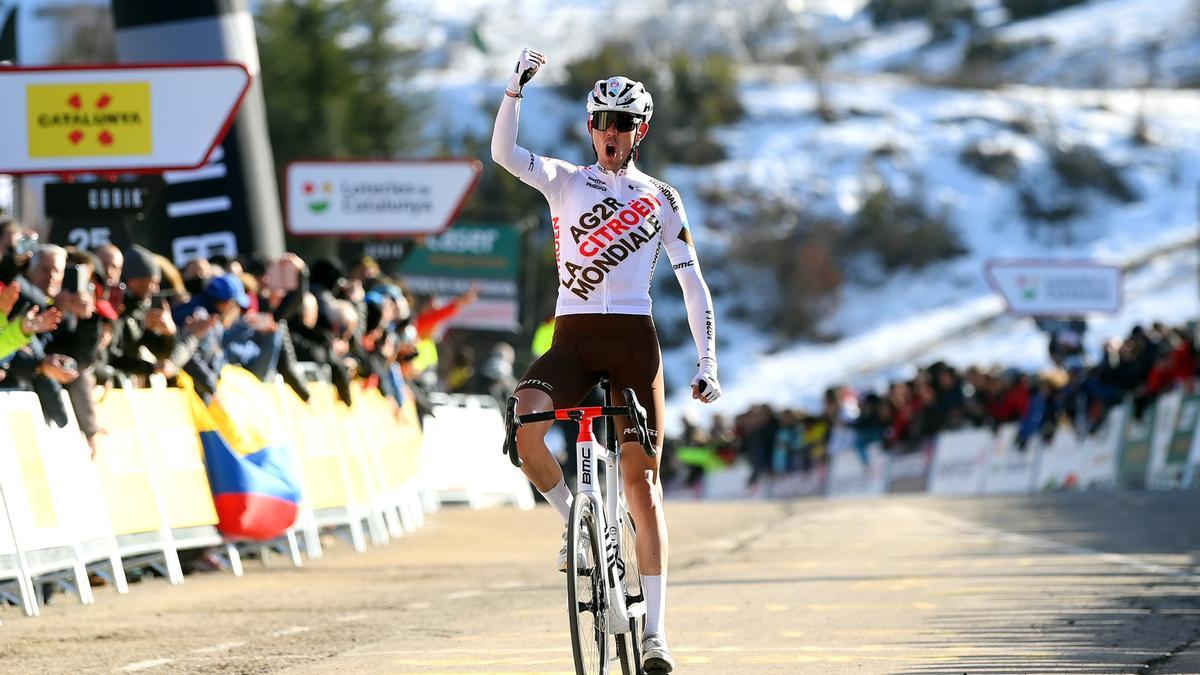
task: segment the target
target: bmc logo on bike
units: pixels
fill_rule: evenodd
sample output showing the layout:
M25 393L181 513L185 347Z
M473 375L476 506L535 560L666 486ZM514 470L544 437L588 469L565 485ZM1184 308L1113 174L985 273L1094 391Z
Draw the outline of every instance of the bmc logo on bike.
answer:
M592 449L589 443L581 448L581 463L580 468L581 482L588 485L592 484Z

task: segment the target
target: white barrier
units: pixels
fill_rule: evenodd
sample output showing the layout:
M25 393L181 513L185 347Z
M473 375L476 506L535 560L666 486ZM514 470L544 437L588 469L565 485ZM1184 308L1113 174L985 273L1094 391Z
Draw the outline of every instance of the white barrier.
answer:
M1080 472L1080 487L1105 489L1115 487L1117 480L1117 471L1120 447L1131 407L1126 403L1112 408L1097 431L1086 438L1083 445L1084 457Z
M102 571L114 585L119 594L128 593L128 586L117 542L107 510L96 506L105 503L96 468L90 458L90 450L79 427L68 396L64 391L62 399L69 423L64 428L42 427L55 458L46 464L56 489L56 507L67 521L78 543L80 555L85 566Z
M934 448L932 443L918 451L896 456L889 456L887 463L887 493L904 493L923 492L927 491L932 467Z
M1146 487L1153 489L1170 489L1178 486L1182 481L1182 467L1168 466L1168 449L1175 431L1175 426L1179 416L1182 399L1182 392L1172 391L1158 397L1155 403L1155 414L1152 431L1150 452L1146 477Z
M1054 491L1079 488L1082 483L1082 473L1087 457L1085 447L1087 437L1078 437L1072 429L1060 429L1050 444L1046 445L1040 436L1031 441L1031 451L1038 453L1037 472L1033 486L1035 490Z
M865 465L856 451L847 447L832 455L828 473L826 494L831 497L849 497L883 495L886 491L887 458L878 444L872 444L868 449L868 460Z
M0 395L0 407L9 433L0 435L0 488L15 555L18 572L24 576L24 610L27 615L37 615L39 611L31 580L36 577L51 575L70 577L81 602L88 605L94 601L74 525L63 516L59 506L67 503L72 496L63 492L64 487L51 480L59 473L49 467L58 460L50 452L39 400L35 394L28 392L9 392Z
M434 395L430 396L433 412L424 418L424 440L422 448L425 487L445 502L464 501L474 508L482 508L498 503L511 503L523 509L533 508L534 502L531 487L523 473L512 465L502 451L504 435L504 419L498 406L492 397L463 395Z
M929 492L935 494L975 494L981 491L984 474L984 461L995 441L993 432L986 429L969 429L940 434L936 442L933 463L929 479Z
M1037 444L1031 439L1023 449L1016 446L1017 425L1008 424L1001 427L993 437L985 458L986 463L983 473L982 492L986 494L1022 494L1033 490L1037 467L1038 452L1041 448L1040 440Z

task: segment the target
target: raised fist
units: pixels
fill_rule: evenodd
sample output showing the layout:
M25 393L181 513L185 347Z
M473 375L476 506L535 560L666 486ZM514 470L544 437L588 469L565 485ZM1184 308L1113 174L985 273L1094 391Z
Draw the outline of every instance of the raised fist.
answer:
M506 88L507 93L512 96L520 96L524 84L530 80L542 65L546 63L546 56L532 49L524 48Z

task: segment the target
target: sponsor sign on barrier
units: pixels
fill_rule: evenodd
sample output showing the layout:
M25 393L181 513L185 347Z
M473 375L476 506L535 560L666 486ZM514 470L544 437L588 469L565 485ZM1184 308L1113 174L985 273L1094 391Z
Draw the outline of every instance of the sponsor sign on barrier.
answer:
M130 403L137 412L138 422L137 432L142 441L148 465L159 483L167 520L171 528L183 528L215 525L218 521L203 460L203 453L190 410L183 391L178 389L160 390L131 390L127 393Z
M97 405L97 418L102 420L106 433L97 435L96 462L115 534L122 535L158 532L164 524L163 516L160 512L143 450L126 391L113 389Z
M1190 435L1194 428L1185 432L1182 442L1182 452L1177 454L1173 464L1168 458L1181 414L1182 396L1180 392L1174 391L1161 395L1156 402L1156 411L1152 434L1150 457L1147 472L1146 485L1152 489L1168 489L1176 487L1182 483L1182 476L1190 446Z
M929 492L936 494L976 494L982 487L984 461L990 449L995 443L995 435L988 429L968 429L941 434L935 447L933 465L930 473Z
M1015 441L1017 430L1016 426L1011 424L1000 427L995 437L994 443L988 451L984 473L983 492L987 494L1018 494L1032 491L1034 484L1037 455L1032 443L1023 448L1017 448Z
M798 472L786 474L772 480L769 485L769 496L775 498L792 498L818 496L824 494L827 472L823 467L805 472Z
M1166 474L1174 479L1170 487L1187 487L1190 483L1188 470L1196 447L1197 427L1200 422L1200 395L1190 394L1182 398L1174 427L1168 444L1164 469Z
M887 469L887 493L904 493L923 492L927 490L934 451L935 442L930 442L917 452L889 457Z
M882 495L886 490L886 472L887 458L878 444L873 444L868 450L868 462L864 465L857 452L845 450L832 455L827 482L827 494L832 497Z
M1126 403L1111 408L1100 427L1084 440L1084 458L1080 474L1080 482L1083 488L1107 488L1116 485L1118 458L1121 441L1125 432L1125 427L1130 411L1130 406Z
M1031 452L1037 453L1038 458L1036 479L1034 485L1035 489L1045 491L1054 491L1080 488L1081 477L1086 458L1084 447L1086 439L1077 436L1071 428L1065 426L1058 428L1052 440L1048 445L1039 437L1030 442Z
M1151 404L1144 410L1140 419L1131 413L1126 423L1118 456L1118 468L1117 479L1120 486L1133 489L1140 489L1145 487L1150 460L1153 432L1155 426L1156 406Z

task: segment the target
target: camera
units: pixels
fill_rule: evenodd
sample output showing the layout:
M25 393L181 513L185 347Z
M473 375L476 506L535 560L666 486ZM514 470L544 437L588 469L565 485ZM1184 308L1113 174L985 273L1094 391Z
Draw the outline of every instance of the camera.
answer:
M16 241L14 249L17 256L25 256L32 255L37 249L39 242L38 235L34 233L22 233Z

